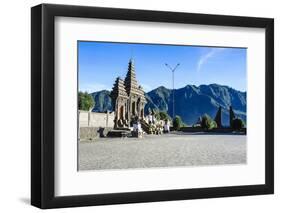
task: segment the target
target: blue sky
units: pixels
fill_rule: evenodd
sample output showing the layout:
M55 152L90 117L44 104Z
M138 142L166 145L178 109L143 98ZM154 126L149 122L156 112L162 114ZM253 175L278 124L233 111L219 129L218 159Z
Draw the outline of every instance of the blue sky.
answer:
M244 48L222 48L212 47L190 46L163 45L147 44L110 43L109 42L94 42L78 41L78 61L79 83L79 91L84 91L93 92L106 89L110 91L117 76L119 76L124 79L127 72L128 62L132 56L135 62L136 75L138 82L144 89L147 92L160 86L164 86L168 88L172 88L172 76L171 72L165 65L166 62L173 68L178 62L180 64L175 73L175 88L180 88L190 84L198 86L202 84L210 84L215 83L232 87L241 91L246 91L247 85L246 58L247 50Z

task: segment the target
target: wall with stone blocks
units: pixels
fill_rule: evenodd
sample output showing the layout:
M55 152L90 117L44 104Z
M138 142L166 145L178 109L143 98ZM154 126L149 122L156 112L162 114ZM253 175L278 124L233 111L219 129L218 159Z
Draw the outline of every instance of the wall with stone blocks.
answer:
M108 127L80 127L79 132L79 138L82 140L86 140L93 139L101 137L106 137L109 131L110 131L114 128Z
M100 127L113 128L114 126L114 116L115 118L114 112L100 113L96 112L92 112L82 111L80 109L79 114L79 126L82 127Z

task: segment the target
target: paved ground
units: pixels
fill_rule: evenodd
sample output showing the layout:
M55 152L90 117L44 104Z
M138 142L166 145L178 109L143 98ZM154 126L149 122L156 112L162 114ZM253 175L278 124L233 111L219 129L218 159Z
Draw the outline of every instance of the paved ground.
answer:
M102 138L89 142L80 142L79 147L79 170L96 170L115 169L138 168L164 167L183 166L215 165L228 164L241 164L246 163L246 135L227 135L197 134L190 134L167 134L159 136L153 135L148 135L141 139L133 138L127 138L123 139L119 138Z

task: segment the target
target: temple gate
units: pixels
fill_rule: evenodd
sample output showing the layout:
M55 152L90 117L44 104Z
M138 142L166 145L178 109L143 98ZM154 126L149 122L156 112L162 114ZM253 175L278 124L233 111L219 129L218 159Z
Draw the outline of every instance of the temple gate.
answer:
M115 128L121 128L128 127L132 126L132 122L136 119L140 119L140 120L144 119L144 109L146 102L145 95L143 90L141 86L139 86L136 77L134 65L134 60L130 59L128 67L128 71L124 81L118 76L112 88L111 96L113 105L113 109L115 112Z

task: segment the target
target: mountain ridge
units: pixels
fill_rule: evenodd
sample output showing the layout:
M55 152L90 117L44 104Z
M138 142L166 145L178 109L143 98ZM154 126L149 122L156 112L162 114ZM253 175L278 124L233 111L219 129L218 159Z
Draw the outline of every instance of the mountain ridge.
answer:
M216 84L208 84L210 85L203 84L198 86L192 85L187 85L181 88L175 89L175 115L180 115L185 123L191 125L197 122L198 117L206 113L214 118L218 108L222 106L222 122L226 127L229 123L229 111L228 113L229 106L232 106L237 116L241 118L246 122L246 100L247 92L237 90L228 86ZM147 100L145 108L145 113L148 113L149 108L167 112L172 117L173 95L173 90L162 86L160 86L144 94ZM99 112L103 112L107 110L112 111L112 103L109 95L111 91L105 90L91 93L95 101L95 106L93 111Z

